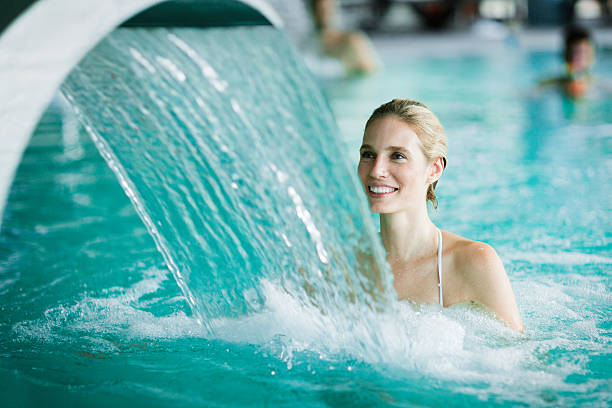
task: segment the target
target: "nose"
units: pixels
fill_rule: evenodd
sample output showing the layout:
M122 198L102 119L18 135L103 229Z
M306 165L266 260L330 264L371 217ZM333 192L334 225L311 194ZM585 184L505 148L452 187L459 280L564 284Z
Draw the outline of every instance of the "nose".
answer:
M372 178L377 179L386 178L388 175L388 169L385 161L383 157L380 157L383 155L379 155L375 160L375 161L373 165L370 170L369 176Z

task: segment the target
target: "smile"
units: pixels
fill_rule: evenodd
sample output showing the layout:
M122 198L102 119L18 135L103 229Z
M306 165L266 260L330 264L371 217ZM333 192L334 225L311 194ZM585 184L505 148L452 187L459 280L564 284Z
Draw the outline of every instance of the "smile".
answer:
M399 188L395 188L386 186L368 186L368 190L370 194L370 196L377 197L382 197L393 193L397 191L398 189Z

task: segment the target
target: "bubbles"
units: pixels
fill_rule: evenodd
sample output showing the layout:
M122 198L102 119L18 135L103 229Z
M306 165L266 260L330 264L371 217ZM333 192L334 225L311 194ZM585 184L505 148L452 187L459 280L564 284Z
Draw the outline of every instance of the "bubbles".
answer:
M41 319L15 324L12 332L21 341L33 341L52 344L87 342L82 348L91 354L120 353L128 345L144 341L153 344L163 341L197 341L216 342L229 352L239 345L252 345L269 365L268 376L284 377L292 371L310 375L327 375L338 370L358 376L373 371L390 381L413 381L415 376L425 382L444 383L446 388L487 400L493 396L499 400L538 404L547 399L564 402L563 393L597 392L605 384L597 378L588 378L591 353L601 353L603 344L609 344L609 337L600 324L606 317L593 318L580 308L585 296L598 291L606 292L599 282L576 276L565 278L573 287L562 281L539 283L522 281L515 284L527 328L525 335L514 332L482 307L464 304L442 309L436 304L417 305L406 302L395 302L382 312L355 305L346 304L346 310L329 311L320 309L299 292L292 292L277 282L261 280L259 291L264 294L264 306L261 311L236 318L219 318L211 323L216 329L214 336L208 333L186 310L185 300L179 296L174 299L163 299L157 295L170 273L153 268L142 271L144 277L128 287L111 287L102 291L98 297L85 295L75 305L61 305L48 309ZM182 308L169 314L146 312L152 303L181 302ZM579 385L568 379L576 376L586 378Z
M518 260L527 261L534 264L548 264L571 265L596 264L612 264L612 258L594 254L589 254L574 252L565 252L555 253L540 251L542 252L518 252L507 254L506 258L514 261Z

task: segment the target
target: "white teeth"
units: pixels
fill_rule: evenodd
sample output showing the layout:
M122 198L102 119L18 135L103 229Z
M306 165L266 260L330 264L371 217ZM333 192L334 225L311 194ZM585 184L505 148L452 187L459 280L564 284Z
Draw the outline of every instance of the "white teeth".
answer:
M386 193L390 193L396 190L397 189L386 187L378 187L370 186L369 189L372 192L377 194Z

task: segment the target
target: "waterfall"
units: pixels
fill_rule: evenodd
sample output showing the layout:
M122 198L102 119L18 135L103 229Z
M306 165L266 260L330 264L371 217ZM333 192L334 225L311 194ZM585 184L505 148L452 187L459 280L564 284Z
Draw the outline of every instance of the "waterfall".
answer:
M237 27L218 29L117 29L89 53L71 73L62 88L109 166L114 171L151 235L197 317L212 331L211 320L217 317L236 317L260 310L264 304L262 282L273 281L300 301L314 304L325 312L345 310L349 304L378 307L392 297L391 276L356 175L340 145L337 127L318 85L282 34L272 27Z

